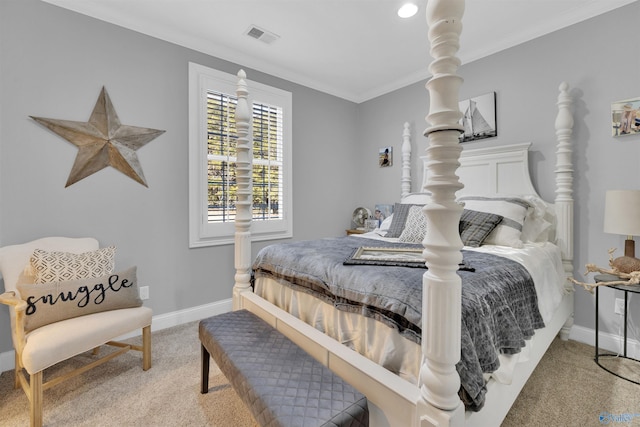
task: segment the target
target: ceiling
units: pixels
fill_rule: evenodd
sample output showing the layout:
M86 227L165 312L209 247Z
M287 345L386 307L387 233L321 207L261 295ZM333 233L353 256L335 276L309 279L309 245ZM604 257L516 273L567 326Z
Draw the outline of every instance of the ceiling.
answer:
M42 0L62 7L254 69L355 102L362 102L429 77L428 66L430 61L425 13L426 0L415 0L419 7L418 15L407 19L398 18L396 9L407 0ZM467 0L459 56L464 64L633 2L638 0ZM276 35L277 39L269 44L246 35L252 25Z

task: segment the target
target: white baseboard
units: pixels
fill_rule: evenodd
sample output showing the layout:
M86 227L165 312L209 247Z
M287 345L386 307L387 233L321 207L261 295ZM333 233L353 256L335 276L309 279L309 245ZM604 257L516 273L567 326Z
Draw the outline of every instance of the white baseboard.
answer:
M606 350L623 355L623 336L606 332L599 331L598 344L600 350ZM574 325L571 329L569 339L584 343L595 347L595 330L592 329ZM637 339L628 338L627 343L627 356L637 359L640 359L640 343Z
M191 322L196 321L232 310L232 299L227 299L212 303L164 314L153 316L152 321L152 331L156 331ZM0 353L0 373L15 369L15 353L12 349L11 351ZM125 339L141 335L141 331L136 331L118 338L119 339Z
M3 371L13 370L15 367L15 352L13 350L9 351L0 353L0 373L5 372Z

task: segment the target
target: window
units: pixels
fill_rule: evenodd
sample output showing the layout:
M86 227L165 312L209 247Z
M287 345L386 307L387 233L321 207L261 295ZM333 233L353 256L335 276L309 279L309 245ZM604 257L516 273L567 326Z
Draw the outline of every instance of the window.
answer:
M196 64L189 63L189 171L190 247L198 247L233 243L235 230L236 174L236 147L237 139L235 113L237 102L236 91L237 77ZM291 237L292 212L291 205L291 93L247 80L249 88L249 102L252 109L253 170L252 175L253 210L251 231L253 240L264 240Z

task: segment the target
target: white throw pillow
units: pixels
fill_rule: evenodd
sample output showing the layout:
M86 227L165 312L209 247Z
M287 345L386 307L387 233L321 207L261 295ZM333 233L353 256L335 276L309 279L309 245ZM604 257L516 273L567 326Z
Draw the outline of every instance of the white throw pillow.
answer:
M546 242L555 240L555 224L557 223L555 212L547 203L538 197L533 195L521 196L525 200L531 205L524 222L521 238L522 242Z
M425 205L431 203L431 193L410 193L404 197L401 201L402 204L410 204Z
M425 237L427 228L427 224L425 216L422 210L422 206L411 206L408 212L407 218L404 229L399 237L399 242L412 243L422 243Z
M380 231L388 231L393 220L393 214L391 214L391 215L384 219L380 225L379 228Z
M35 249L30 260L30 264L33 271L34 283L45 283L65 281L99 277L111 274L114 270L114 258L116 249L115 245L89 252L78 254L66 252L48 251L39 249Z

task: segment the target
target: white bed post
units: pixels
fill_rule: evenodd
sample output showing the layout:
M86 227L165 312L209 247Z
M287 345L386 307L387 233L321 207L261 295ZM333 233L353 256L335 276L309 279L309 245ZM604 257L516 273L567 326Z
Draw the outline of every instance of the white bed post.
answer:
M558 112L555 124L557 141L556 162L556 193L555 206L557 218L557 242L561 250L565 273L567 277L573 277L573 208L574 202L572 197L573 177L572 147L571 142L573 123L571 109L572 99L568 92L569 86L566 82L562 82L559 88L558 104ZM560 332L560 338L567 341L573 322L573 313L567 321ZM573 287L568 281L566 285L568 293L573 291Z
M463 79L455 74L461 61L456 57L462 26L461 20L464 10L464 0L430 0L427 4L427 17L433 62L429 65L432 77L426 85L430 96L430 109L426 119L430 126L424 131L428 138L427 159L428 179L423 187L431 194L431 201L424 209L428 224L423 253L429 270L423 275L422 342L423 362L420 373L420 387L422 398L434 406L448 412L430 412L426 404L419 405L419 425L440 425L441 417L451 417L451 425L461 425L464 421L464 406L458 396L460 381L455 365L460 360L461 346L461 280L457 273L458 266L462 259L461 250L463 246L459 233L459 222L462 208L456 201L456 192L463 187L456 174L461 150L459 136L463 129L459 122L462 116L458 106L459 90Z
M252 140L250 136L251 112L248 101L248 91L245 72L241 70L237 73L238 81L237 86L236 125L238 137L237 142L237 160L236 165L237 193L235 227L235 265L236 271L233 292L233 309L237 310L242 308L241 292L251 291L250 281L251 275L251 236L250 229L252 217Z
M402 155L402 166L401 189L401 198L408 196L411 191L411 149L410 130L410 126L408 122L405 122L403 132Z

